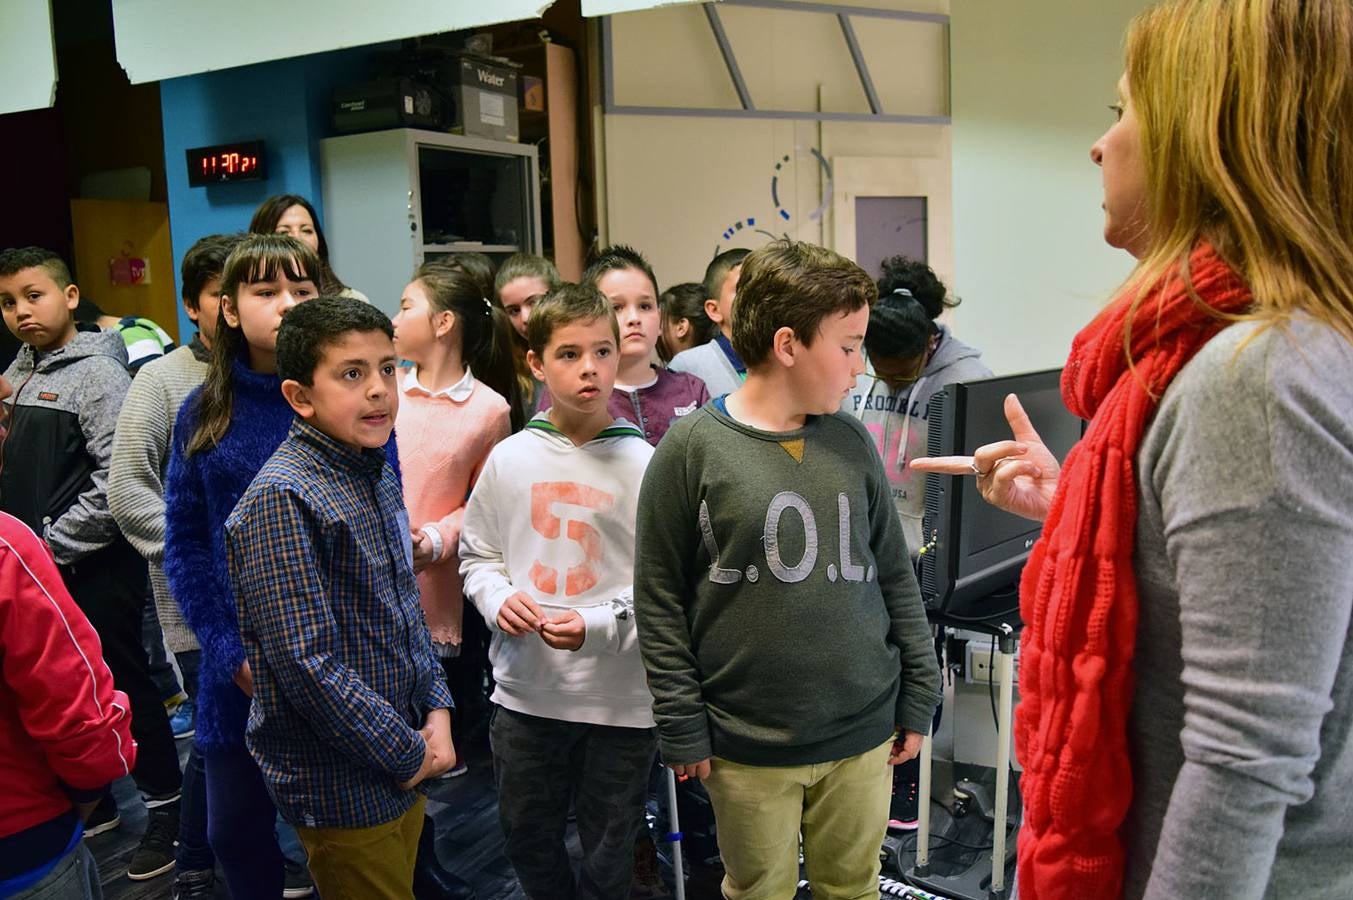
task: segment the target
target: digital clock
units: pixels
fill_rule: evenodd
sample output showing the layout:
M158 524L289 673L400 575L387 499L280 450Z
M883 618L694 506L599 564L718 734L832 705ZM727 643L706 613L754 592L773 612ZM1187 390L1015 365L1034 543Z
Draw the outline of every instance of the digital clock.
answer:
M192 187L238 181L261 180L266 176L264 144L261 140L243 142L190 149L186 150L188 182Z

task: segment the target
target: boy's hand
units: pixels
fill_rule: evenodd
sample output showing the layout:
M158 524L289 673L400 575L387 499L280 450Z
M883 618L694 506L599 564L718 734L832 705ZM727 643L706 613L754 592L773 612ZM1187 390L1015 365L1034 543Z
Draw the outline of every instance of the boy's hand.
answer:
M418 733L425 740L424 757L419 769L410 779L397 785L403 790L410 790L433 774L437 759L431 743L428 740L429 735L426 727Z
M433 542L421 529L415 529L411 531L413 555L413 567L415 572L419 572L433 562Z
M711 760L707 758L698 762L691 764L669 766L677 777L690 777L703 780L709 776L711 769Z
M908 761L919 754L924 736L918 732L902 729L894 740L892 750L888 760L888 765L897 765Z
M451 718L449 709L442 709L429 711L424 727L420 732L424 737L436 760L433 770L428 777L434 777L450 770L456 763L456 755L451 735Z
M233 679L235 683L246 696L252 698L254 691L254 687L251 669L247 660L241 663L241 665L234 674Z
M508 598L498 612L496 622L499 628L508 635L515 637L538 631L547 618L536 603L525 592L517 592Z
M579 613L572 609L557 617L545 619L541 631L541 637L547 645L555 649L575 651L582 647L586 636L585 624Z

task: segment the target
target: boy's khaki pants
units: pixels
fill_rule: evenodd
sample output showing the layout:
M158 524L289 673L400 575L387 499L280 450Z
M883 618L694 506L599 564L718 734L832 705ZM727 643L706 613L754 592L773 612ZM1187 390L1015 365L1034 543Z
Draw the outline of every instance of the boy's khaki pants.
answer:
M814 900L876 900L878 893L879 855L886 828L891 792L892 769L887 763L893 740L855 757L819 764L787 767L747 766L715 757L705 785L714 809L721 856L726 870L721 889L728 900L786 900L796 894L799 877L798 858L799 836L802 831L805 862Z
M427 799L420 795L415 803L405 814L389 822L366 828L321 828L297 827L296 831L308 855L308 867L321 896L326 900L412 900L414 870Z

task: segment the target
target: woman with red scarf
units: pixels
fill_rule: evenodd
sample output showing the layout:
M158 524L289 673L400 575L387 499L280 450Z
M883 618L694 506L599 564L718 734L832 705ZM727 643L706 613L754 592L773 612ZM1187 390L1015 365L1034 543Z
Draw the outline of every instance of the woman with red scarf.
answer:
M1005 404L1014 439L980 447L973 456L914 461L916 469L975 476L988 502L1046 524L1023 575L1021 693L1015 729L1026 815L1019 842L1019 889L1024 898L1353 898L1353 639L1353 32L1353 5L1346 0L1172 0L1146 11L1130 26L1117 120L1090 152L1103 171L1106 241L1140 260L1116 298L1075 338L1062 378L1063 399L1091 426L1059 467L1012 395Z

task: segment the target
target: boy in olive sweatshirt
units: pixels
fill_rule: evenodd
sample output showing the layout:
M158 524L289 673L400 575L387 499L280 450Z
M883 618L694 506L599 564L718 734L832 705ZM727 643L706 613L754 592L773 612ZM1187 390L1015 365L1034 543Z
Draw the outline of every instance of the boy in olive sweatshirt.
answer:
M659 446L642 482L636 535L635 606L640 642L665 762L679 774L702 778L713 804L725 870L723 893L732 900L781 900L797 890L799 832L814 896L822 900L871 897L877 893L878 857L888 815L892 766L915 756L938 701L939 676L925 614L882 463L865 428L837 409L863 369L861 347L876 289L864 270L829 250L783 240L756 250L743 263L732 326L732 343L749 368L741 388L679 421Z

